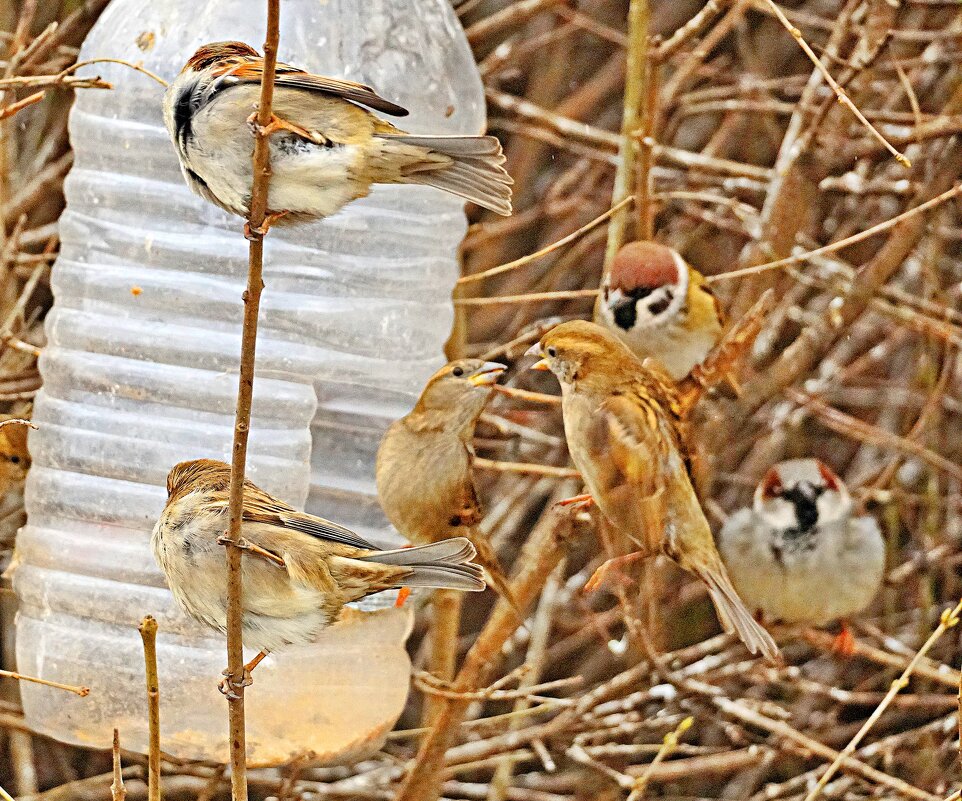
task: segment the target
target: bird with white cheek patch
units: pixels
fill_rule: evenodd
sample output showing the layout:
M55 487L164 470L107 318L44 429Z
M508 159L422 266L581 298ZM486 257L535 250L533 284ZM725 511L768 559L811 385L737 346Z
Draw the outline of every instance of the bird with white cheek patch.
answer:
M511 179L502 166L505 159L498 139L492 136L408 134L366 109L396 116L407 116L407 110L385 99L363 84L315 75L286 64L277 63L272 121L269 125L271 178L268 197L268 217L260 234L274 223L296 223L328 217L350 202L367 195L373 184L422 184L439 188L503 215L511 214ZM258 103L265 64L258 52L243 42L230 41L207 44L198 49L166 91L163 105L165 122L176 149L186 181L194 192L233 214L248 216L252 180L253 112Z
M885 546L878 524L872 516L856 516L850 495L844 483L827 465L813 457L784 461L770 468L755 491L752 507L740 509L727 520L719 535L719 549L737 590L748 605L773 620L818 626L840 619L843 632L836 638L835 649L844 654L851 654L854 644L844 620L862 612L872 601L881 585L885 564Z
M662 244L650 241L636 241L624 245L615 256L610 273L603 278L601 292L595 306L595 321L615 334L642 360L650 356L661 362L673 379L680 380L705 359L721 338L723 319L718 301L710 291L703 275L686 263L678 252Z
M290 646L313 642L322 630L336 621L345 604L390 588L425 587L477 591L485 590L480 568L471 561L476 551L467 539L455 537L424 546L383 551L337 523L301 512L245 480L241 531L242 565L242 633L244 645L261 651L245 668L244 686L250 683L249 673L268 653ZM154 528L150 543L176 600L189 615L221 633L227 633L227 572L223 546L228 526L230 466L220 461L202 459L175 464L167 478L168 501ZM220 690L230 697L237 688L224 679Z

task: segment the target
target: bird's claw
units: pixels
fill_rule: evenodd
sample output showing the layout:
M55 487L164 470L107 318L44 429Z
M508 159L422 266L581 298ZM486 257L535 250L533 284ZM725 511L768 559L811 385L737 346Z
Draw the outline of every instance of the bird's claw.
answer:
M643 551L640 551L613 558L607 560L598 567L583 587L585 592L592 592L596 590L603 584L609 573L613 571L618 572L622 566L645 558L649 555Z
M267 214L260 226L252 226L249 220L245 222L244 229L244 235L247 240L252 241L262 240L276 222L288 214L290 212L286 211L275 212Z
M244 226L244 236L249 241L257 241L262 239L268 233L269 227L262 225L254 228L248 220Z
M273 112L267 125L261 126L257 121L258 112L254 112L248 117L247 122L252 132L256 136L267 137L279 131L286 131L304 139L312 140L316 139L316 136L312 136L311 132L301 126L277 116ZM325 142L318 142L322 144Z
M411 594L411 589L408 587L403 587L399 589L397 597L394 605L396 609L397 608L402 608L408 598Z
M282 121L273 113L267 125L262 126L257 122L258 112L254 111L247 119L247 124L251 130L252 134L266 137L277 131L285 128Z
M832 651L839 656L846 658L850 658L854 656L856 651L856 642L850 628L843 622L841 627L841 631L837 634L832 643Z
M244 687L251 686L253 682L250 669L245 666L242 672L242 677L239 681L235 681L229 668L222 671L224 678L218 684L219 691L229 700L236 700L240 698Z
M559 500L556 505L560 507L570 507L574 510L583 511L591 508L595 502L592 496L587 493Z

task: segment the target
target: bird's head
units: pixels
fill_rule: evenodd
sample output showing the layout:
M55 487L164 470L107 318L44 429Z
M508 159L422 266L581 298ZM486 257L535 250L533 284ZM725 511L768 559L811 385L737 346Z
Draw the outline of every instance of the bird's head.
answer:
M253 48L245 43L238 41L223 41L210 43L203 45L192 55L183 68L182 72L199 72L217 67L230 68L248 62L252 59L260 59L259 53Z
M503 364L475 359L461 359L448 363L430 378L420 396L415 412L425 413L430 412L449 416L451 421L475 422L493 391L493 387L507 368Z
M636 241L624 245L615 256L610 272L603 280L598 310L611 325L625 331L661 326L674 321L684 309L690 281L689 267L679 253L664 245L650 241Z
M755 513L777 530L802 532L809 531L817 525L824 525L847 517L852 511L852 501L844 482L826 465L816 458L803 458L780 462L769 469L755 491L754 504Z
M616 337L604 328L588 321L576 320L560 324L549 331L526 354L542 357L530 368L536 370L549 370L556 375L563 387L586 381L593 383L606 382L633 374L641 365L628 348Z
M228 492L230 480L230 466L223 462L211 459L198 459L178 463L169 472L167 478L168 501L176 496L181 496L196 490Z

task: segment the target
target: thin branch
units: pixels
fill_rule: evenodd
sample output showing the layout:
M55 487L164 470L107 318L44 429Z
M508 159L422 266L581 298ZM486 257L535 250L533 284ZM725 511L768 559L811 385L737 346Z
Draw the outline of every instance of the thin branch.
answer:
M612 208L621 206L626 198L636 190L636 165L639 147L638 132L650 130L651 122L644 119L647 106L650 62L649 55L649 20L650 14L648 0L630 0L628 12L628 33L629 39L627 51L626 76L618 160L612 193ZM603 269L604 275L609 272L615 256L628 236L629 222L629 212L625 209L617 211L609 224ZM647 213L647 202L639 205L639 212ZM652 147L648 146L648 158L650 163Z
M694 721L693 717L685 717L675 729L664 737L662 744L654 758L646 767L643 773L636 779L626 801L640 801L644 796L649 782L657 767L672 753L677 749L681 735L693 725Z
M74 686L25 675L15 672L4 670L0 670L0 677L4 677L37 684L67 691L77 695L81 697L85 697L90 694L90 689L83 686ZM9 421L12 422L20 422L18 421ZM36 428L36 426L31 427Z
M846 106L869 131L894 157L901 164L906 167L910 167L911 163L908 159L886 140L884 136L879 132L854 104L802 36L801 32L788 19L774 0L764 0L779 21L793 37L835 93L839 102Z
M256 119L256 131L253 152L253 179L248 217L249 243L248 282L243 296L244 308L239 376L229 491L229 542L226 546L227 574L227 624L228 686L234 690L228 696L232 801L247 801L246 742L243 672L242 550L240 546L244 497L244 483L253 391L258 316L263 285L263 226L266 219L270 173L270 157L268 125L271 119L279 34L280 0L267 0L267 20L262 81Z
M607 220L635 200L630 196L623 199L617 204L577 230L566 236L535 252L510 262L490 268L481 272L470 274L459 278L457 284L462 285L479 281L489 277L513 270L526 265L570 243L575 241Z
M395 801L437 801L441 789L443 758L468 710L470 702L462 699L442 699L442 707L429 734L425 738ZM566 511L552 507L542 518L529 539L519 560L523 567L511 584L511 592L520 608L525 609L541 589L546 579L566 552L565 540L570 529L570 518ZM501 599L467 655L452 688L456 693L473 692L485 684L499 662L499 655L505 643L520 623L511 605Z
M456 298L453 303L457 306L483 306L505 304L513 304L563 300L584 299L593 299L598 295L599 289L581 289L579 290L567 290L540 292L515 295L463 298Z
M125 801L127 793L123 778L120 749L120 743L119 730L114 728L113 733L112 754L113 776L113 780L110 786L111 796L112 801Z
M900 676L891 683L889 690L881 702L845 747L836 757L803 801L814 801L841 766L855 751L860 743L877 722L899 692L907 686L910 677L917 666L929 651L948 629L959 624L959 616L962 611L962 599L954 608L946 611L941 615L939 624L915 655Z
M40 91L20 100L2 107L0 107L0 121L13 116L22 110L41 101L45 95L45 91Z
M77 70L82 67L100 63L112 63L122 65L147 76L166 88L170 85L166 80L140 65L122 59L110 58L96 58L75 63L54 77L62 79L72 74Z
M554 406L560 406L562 400L560 396L530 391L502 385L495 385L494 388L497 393L520 400L540 404Z
M526 463L495 461L479 457L475 457L472 464L478 468L502 472L546 476L556 478L577 479L582 475L576 469L558 467L549 465Z
M962 184L959 184L933 198L894 217L851 236L810 251L756 266L719 274L707 277L709 283L738 278L801 263L813 258L838 251L892 228L904 221L938 206L962 194Z
M148 711L149 744L148 759L148 801L160 801L161 796L160 779L160 722L159 689L156 644L158 625L155 619L148 615L142 621L138 628L143 641Z

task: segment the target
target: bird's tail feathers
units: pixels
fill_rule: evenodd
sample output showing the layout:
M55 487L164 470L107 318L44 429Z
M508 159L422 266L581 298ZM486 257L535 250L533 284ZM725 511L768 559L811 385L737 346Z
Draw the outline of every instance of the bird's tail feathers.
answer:
M449 192L504 216L511 215L511 188L513 181L503 166L505 159L500 142L496 137L471 135L433 136L405 134L380 134L381 138L391 143L425 149L434 154L441 154L449 159L427 159L411 164L402 170L400 182L429 185Z
M777 645L771 636L754 618L738 595L727 574L723 565L719 562L716 566L697 571L698 575L706 585L722 627L727 631L736 633L752 654L760 653L767 661L777 664L781 659Z
M473 541L477 551L477 561L483 567L487 574L491 585L494 589L511 607L520 622L524 623L524 616L511 591L504 571L490 543L479 534Z
M476 555L476 550L471 541L464 537L454 537L433 543L391 550L375 551L359 559L389 565L414 566L422 564L441 563L461 564L470 562Z
M400 586L407 587L420 587L466 591L472 592L483 591L486 587L480 568L472 563L457 565L440 564L428 565L419 565L412 568L412 573L401 580Z
M393 550L375 552L359 558L360 561L411 568L411 573L400 580L399 586L440 588L467 591L483 591L486 587L481 568L470 560L476 556L476 549L470 541L463 537L455 537L435 543Z

